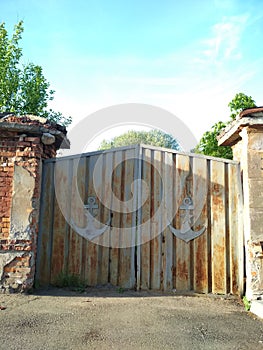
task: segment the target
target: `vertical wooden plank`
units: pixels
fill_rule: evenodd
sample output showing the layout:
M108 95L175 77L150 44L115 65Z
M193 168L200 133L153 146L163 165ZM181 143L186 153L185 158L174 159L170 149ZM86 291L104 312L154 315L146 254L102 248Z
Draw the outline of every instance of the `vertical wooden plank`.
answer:
M85 217L84 219L85 184L83 180L85 176L85 166L82 159L76 158L72 162L73 171L72 176L72 184L71 207L71 213L73 213L73 217L78 226L82 227L86 224ZM68 269L69 273L81 276L82 256L82 246L83 238L71 228L70 232L69 253L69 260Z
M166 226L168 218L170 223L173 215L173 200L174 196L173 179L173 158L172 153L164 152L164 172L163 176L164 182L164 205L163 222L164 226ZM162 258L163 280L163 290L171 290L173 287L173 234L167 226L163 231L162 246Z
M142 241L146 243L141 245L140 250L141 257L140 261L141 261L140 267L141 271L141 280L140 289L150 289L150 276L151 252L150 248L151 232L150 219L153 214L152 211L152 195L153 197L152 190L154 189L154 185L152 179L151 150L147 149L143 149L142 152L143 161L142 166L142 178L148 186L148 191L149 191L147 199L142 208L141 223L143 224L143 228L141 234Z
M98 245L92 241L88 240L87 239L86 264L87 268L88 266L87 274L87 278L88 284L92 286L96 286L98 282L98 274L99 266L98 268L99 260L98 262L99 249ZM86 201L89 196L93 196L96 197L96 201L98 202L94 188L93 183L93 173L96 162L99 156L95 155L91 155L89 158L88 186L87 190L87 194Z
M103 205L105 198L105 185L104 181L106 173L106 155L101 153L97 161L99 165L96 172L92 174L93 177L96 176L97 185L95 194L95 187L94 190L94 194L96 197L96 202L98 206L97 212L95 217L98 222L95 227L99 227L100 223L103 224L104 218L105 209ZM105 250L104 243L108 244L107 243L104 234L97 237L93 240L97 245L97 284L100 285L107 283L108 279L108 275L107 262L108 264L107 247ZM106 264L104 263L106 259ZM94 182L93 185L94 187Z
M119 256L119 287L130 288L134 287L135 283L134 255L135 248L133 244L132 246L133 241L132 218L132 212L122 214L122 221L121 226L126 229L122 231L121 242L121 246L124 247L120 249ZM123 158L124 162L122 164L122 200L125 202L131 199L133 195L131 189L131 185L134 180L134 161L130 159L134 156L134 149L129 149L131 150L123 151Z
M238 245L237 259L238 269L238 288L239 296L243 296L244 294L244 262L245 264L244 258L245 260L244 253L244 232L243 209L243 202L244 204L243 192L242 177L241 173L240 164L239 164L237 165L236 166L236 173L237 185L236 192L238 207L238 211L237 216L238 214L237 233L238 237L237 239L239 244Z
M77 173L77 179L79 195L82 201L81 205L82 203L83 207L86 202L86 156L85 158L84 156L79 159ZM80 255L79 260L79 266L78 273L85 281L85 272L86 250L86 240L85 238L78 235L79 245L79 251ZM82 219L80 223L82 227L87 224L84 216L80 219Z
M62 240L62 233L64 237L63 252L60 253L64 256L62 271L68 273L69 253L69 235L70 229L69 225L67 221L70 220L71 213L72 191L72 173L73 175L72 166L72 160L68 159L64 160L58 160L55 164L55 193L56 199L59 205L59 209L58 214L54 213L55 219L57 215L58 222L55 224L58 229L58 234L60 234ZM60 248L58 239L56 251ZM54 226L54 233L56 236L56 229Z
M112 152L110 153L105 153L103 156L103 165L101 175L101 193L102 203L99 204L100 210L100 220L102 225L108 222L110 215L110 209L103 205L104 203L111 204L111 187L104 185L103 179L107 177L107 178L112 176L113 166L113 156ZM109 270L110 266L109 262L110 258L109 252L110 248L110 237L111 231L109 227L104 233L104 234L99 237L99 245L100 243L99 252L100 250L99 259L99 270L98 283L105 284L109 282L109 276L110 272Z
M194 290L194 265L195 261L194 256L194 239L189 242L190 248L190 290ZM187 179L188 185L187 183L188 189L189 190L187 190L189 194L191 199L193 200L193 156L189 157L190 163L190 174L188 178ZM191 228L193 228L194 224L194 217L191 217L190 220ZM194 215L194 210L190 210L190 214Z
M193 198L194 209L193 213L194 217L194 230L197 231L201 229L205 226L206 228L205 232L198 237L193 241L194 249L194 256L192 257L194 260L194 291L201 293L208 293L208 251L207 238L208 230L207 232L208 224L207 204L208 186L208 179L207 160L204 158L193 158Z
M208 220L206 232L207 236L207 259L208 279L208 293L212 293L212 246L211 241L212 224L211 203L212 184L211 183L211 164L212 160L208 159L210 160L207 160L207 174L208 184L207 205L207 220Z
M40 216L39 233L38 240L37 261L36 278L40 285L48 285L50 282L51 256L51 245L53 229L53 217L54 195L54 162L43 162L43 172L40 209Z
M88 249L88 245L89 243L87 239L83 237L82 240L82 268L81 275L83 279L86 283L88 286L90 282L89 279ZM90 160L90 156L88 155L83 158L83 162L84 162L83 166L85 169L85 174L83 188L84 194L83 201L85 205L87 202L88 196L88 192L90 177L93 174L90 174L90 163L89 165ZM84 218L83 227L87 224L85 219Z
M54 204L53 221L53 240L52 245L51 268L51 283L55 282L59 273L66 272L65 260L65 248L66 240L65 233L68 229L68 225L67 220L70 207L71 195L71 179L69 169L69 160L57 160L54 171L54 177L55 175L54 184L54 191L55 199Z
M157 217L156 220L152 220L152 236L153 238L150 243L151 247L150 249L151 253L151 289L161 289L162 271L162 259L161 261L162 253L162 242L161 227L162 223L159 217ZM163 194L163 190L162 173L162 151L155 150L153 154L152 163L154 166L154 170L152 175L153 179L152 198L152 213L155 213L157 211L161 204Z
M115 286L119 285L118 284L119 266L119 236L118 229L120 229L121 219L121 208L120 203L116 207L116 211L114 211L112 219L112 232L110 238L111 239L110 246L110 264L109 279L111 284ZM116 150L113 155L113 171L112 190L117 199L121 200L121 165L117 165L122 161L122 152Z
M137 288L137 265L136 267L137 261L137 223L138 189L138 185L139 167L138 169L139 162L138 164L139 159L138 158L140 150L140 146L136 146L133 150L133 159L131 160L133 169L133 176L130 181L132 181L132 191L133 189L132 197L133 201L132 202L132 209L130 223L131 221L131 248L132 246L131 255L131 267L130 284L133 288Z
M65 229L67 224L65 219L59 207L57 200L55 200L54 207L54 214L53 233L54 231L53 238L52 252L51 261L51 281L53 284L56 280L58 275L63 272L66 272L64 268L64 259L65 233Z
M190 283L191 285L190 276L190 261L191 257L190 252L190 244L178 238L176 240L176 289L180 291L185 291L190 290ZM183 155L178 154L176 158L176 166L177 170L176 179L176 198L180 198L179 203L179 208L183 200L188 194L186 190L186 179L189 174L190 169L190 165L189 156ZM176 223L179 230L181 226L181 213L180 208L178 211Z
M176 162L177 156L177 154L173 154L173 209L174 215L172 220L170 224L174 227L176 227L177 223L176 221L177 221L178 206L179 199L178 201L177 195L178 195L176 186L177 184L177 169L176 165L177 161ZM176 258L177 260L176 251L177 239L175 235L173 235L173 288L176 289Z
M241 178L239 170L239 166L234 164L228 164L229 170L228 174L230 187L229 185L229 209L228 207L229 215L229 242L230 264L230 293L236 295L242 294L243 289L243 239L242 218L242 214L240 209L242 208L242 199Z
M225 191L225 256L226 276L226 287L225 294L231 293L230 292L230 242L229 229L230 225L229 220L229 186L231 186L231 184L229 184L229 168L228 166L229 164L225 162L224 164L225 174L225 183L224 187Z
M226 276L227 272L226 259L226 216L225 209L226 205L225 188L225 163L213 160L211 163L211 188L212 186L211 195L211 226L212 266L212 292L215 293L223 294L227 293L227 283Z
M136 157L137 157L135 165L136 164L135 179L137 175L138 182L136 188L137 194L137 198L136 209L134 218L135 220L134 224L136 225L135 230L136 230L135 247L135 255L136 261L135 259L136 275L136 289L139 290L141 289L141 258L142 252L141 254L142 246L142 226L141 228L142 220L142 185L143 175L142 171L143 167L143 149L139 144L136 149Z

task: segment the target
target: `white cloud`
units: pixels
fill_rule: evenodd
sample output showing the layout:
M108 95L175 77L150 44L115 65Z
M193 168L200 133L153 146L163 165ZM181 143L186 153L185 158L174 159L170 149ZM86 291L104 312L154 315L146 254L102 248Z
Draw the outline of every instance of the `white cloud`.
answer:
M242 34L248 23L249 17L248 13L242 15L236 16L224 17L221 22L215 24L212 28L212 34L209 38L205 39L202 43L203 48L202 55L206 58L212 63L217 64L215 63L221 64L228 60L240 60L242 57L242 53L239 45L242 37Z

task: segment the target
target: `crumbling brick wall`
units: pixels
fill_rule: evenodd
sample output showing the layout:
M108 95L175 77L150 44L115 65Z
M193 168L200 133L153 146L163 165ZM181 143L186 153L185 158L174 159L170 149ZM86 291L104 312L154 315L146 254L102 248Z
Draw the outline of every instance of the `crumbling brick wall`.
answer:
M20 291L28 289L32 287L34 280L37 243L39 208L41 185L41 178L42 160L54 157L56 156L56 152L66 135L66 130L58 125L51 124L41 118L29 116L22 117L8 116L0 120L0 291Z

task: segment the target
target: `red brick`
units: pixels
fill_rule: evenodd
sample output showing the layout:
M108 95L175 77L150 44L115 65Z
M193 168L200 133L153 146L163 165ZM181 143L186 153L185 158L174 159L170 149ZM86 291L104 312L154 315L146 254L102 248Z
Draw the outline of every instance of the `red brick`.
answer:
M17 147L26 146L30 146L31 145L30 142L19 141L17 144Z
M34 143L39 144L40 142L40 138L36 137L27 137L26 136L25 141L34 142Z

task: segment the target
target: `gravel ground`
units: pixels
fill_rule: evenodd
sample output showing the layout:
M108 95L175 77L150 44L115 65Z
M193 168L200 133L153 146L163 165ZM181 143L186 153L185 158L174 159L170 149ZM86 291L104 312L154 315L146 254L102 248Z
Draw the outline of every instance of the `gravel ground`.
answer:
M86 349L205 349L221 350L228 349L263 349L263 321L244 311L243 306L236 300L218 297L166 295L159 293L125 291L103 288L105 289L88 289L84 294L60 289L43 290L31 295L0 295L0 306L4 309L0 311L0 349L11 350L30 349L34 350L67 349L81 350Z

